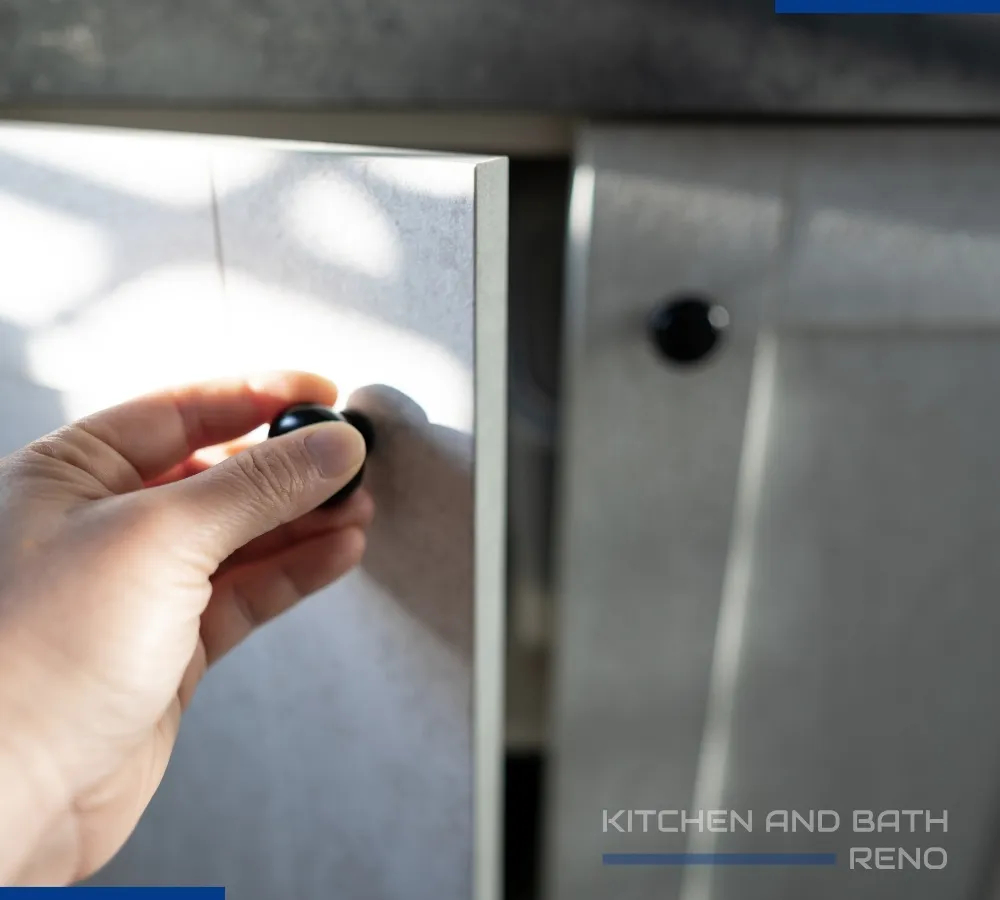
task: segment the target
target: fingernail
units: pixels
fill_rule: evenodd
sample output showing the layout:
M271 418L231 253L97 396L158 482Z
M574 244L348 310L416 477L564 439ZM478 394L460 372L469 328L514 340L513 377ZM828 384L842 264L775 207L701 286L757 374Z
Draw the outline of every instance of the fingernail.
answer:
M359 431L352 426L344 423L331 423L313 426L304 443L307 451L324 477L333 478L353 472L365 461L365 442Z

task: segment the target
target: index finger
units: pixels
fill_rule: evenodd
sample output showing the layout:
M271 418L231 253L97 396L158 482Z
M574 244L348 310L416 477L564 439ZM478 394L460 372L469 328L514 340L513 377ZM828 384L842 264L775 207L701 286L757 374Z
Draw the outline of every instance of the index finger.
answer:
M234 440L269 422L287 406L298 403L315 403L332 406L337 400L337 386L318 375L302 372L272 372L244 378L223 379L152 393L86 417L76 424L112 449L127 462L143 482L148 482L185 460L196 450Z

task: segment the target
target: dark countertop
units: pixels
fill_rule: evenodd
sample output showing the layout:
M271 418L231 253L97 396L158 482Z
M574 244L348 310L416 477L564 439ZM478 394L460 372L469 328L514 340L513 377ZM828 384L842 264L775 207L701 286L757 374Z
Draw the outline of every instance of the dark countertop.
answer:
M660 115L676 113L974 115L1000 112L1000 20L994 17L780 17L758 0L256 0L0 0L0 102L7 105L37 103L307 106L350 108L493 109L599 115Z

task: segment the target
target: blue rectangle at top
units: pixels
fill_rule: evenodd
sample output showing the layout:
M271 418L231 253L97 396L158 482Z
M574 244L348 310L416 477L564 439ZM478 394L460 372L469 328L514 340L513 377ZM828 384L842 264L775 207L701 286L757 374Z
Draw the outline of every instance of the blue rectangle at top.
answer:
M0 888L0 900L225 900L225 887L113 887L81 886L61 888Z
M775 0L775 12L779 14L822 14L827 15L848 14L852 15L867 14L1000 14L1000 0Z

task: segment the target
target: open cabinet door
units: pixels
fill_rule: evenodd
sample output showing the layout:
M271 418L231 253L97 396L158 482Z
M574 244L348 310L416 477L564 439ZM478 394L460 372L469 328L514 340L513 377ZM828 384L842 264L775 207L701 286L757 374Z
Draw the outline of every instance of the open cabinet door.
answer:
M224 884L234 900L342 898L457 900L497 897L500 805L502 588L505 517L507 161L315 145L63 128L3 126L0 134L0 454L8 452L73 418L153 388L216 376L283 368L313 370L337 382L342 400L373 419L378 441L364 474L378 510L362 567L256 634L209 673L185 719L167 776L126 848L94 881L101 884Z

